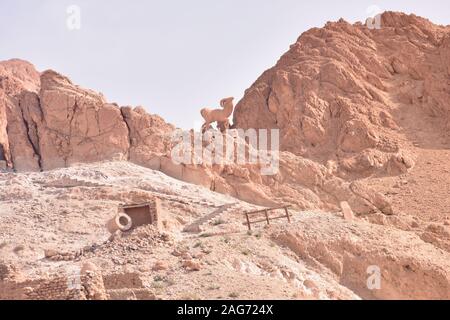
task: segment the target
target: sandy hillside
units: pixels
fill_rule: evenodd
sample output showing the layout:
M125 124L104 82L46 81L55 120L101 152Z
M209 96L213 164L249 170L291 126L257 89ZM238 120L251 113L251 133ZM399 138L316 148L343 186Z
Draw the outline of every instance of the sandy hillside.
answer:
M185 298L300 299L417 298L449 298L449 253L422 240L419 233L376 225L362 220L347 223L341 215L321 212L292 211L293 221L280 220L269 227L262 222L249 234L242 212L253 210L254 206L200 187L175 180L158 172L124 162L107 162L40 173L2 175L0 179L1 197L0 225L9 227L3 229L1 243L2 267L9 271L4 274L4 287L14 282L19 291L25 287L21 283L27 280L51 278L58 274L68 273L90 262L99 267L105 277L112 275L133 279L130 284L124 280L121 297L146 290L148 296L165 299ZM119 203L148 201L156 196L162 199L163 215L163 228L143 227L113 240L104 227L106 221L116 214ZM367 268L371 265L379 265L383 271L383 290L373 293L366 288ZM182 231L223 206L228 206L199 225L201 231L192 233ZM57 252L63 261L54 261L44 256L50 250ZM120 289L109 289L110 295L119 295ZM4 299L12 292L4 289L1 294ZM74 254L84 248L85 252L76 258ZM430 290L421 290L426 285Z

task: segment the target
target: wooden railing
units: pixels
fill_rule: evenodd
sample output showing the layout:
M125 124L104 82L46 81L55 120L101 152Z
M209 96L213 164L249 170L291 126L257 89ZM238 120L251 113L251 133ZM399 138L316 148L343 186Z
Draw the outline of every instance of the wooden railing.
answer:
M286 218L289 223L291 223L291 219L290 214L288 209L292 206L289 205L280 207L273 208L269 208L245 213L247 225L250 232L252 229L251 225L254 224L263 222L267 222L268 225L270 225L270 221L279 219L283 219ZM278 210L284 210L285 214L281 216L271 217L270 216L270 212L276 211ZM249 216L252 216L259 215L264 213L265 217L264 219L256 220L252 221Z

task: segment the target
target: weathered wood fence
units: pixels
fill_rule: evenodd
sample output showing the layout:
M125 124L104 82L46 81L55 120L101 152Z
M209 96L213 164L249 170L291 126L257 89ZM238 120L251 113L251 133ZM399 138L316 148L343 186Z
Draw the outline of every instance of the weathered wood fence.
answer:
M252 224L260 223L263 222L267 222L268 225L270 225L270 221L275 220L282 219L286 218L289 223L291 223L291 219L290 214L288 209L292 206L288 205L287 205L285 206L273 208L268 208L255 211L247 212L245 214L246 218L246 222L249 230L250 232L252 229ZM269 213L280 210L284 210L285 214L284 214L280 216L271 217ZM264 214L264 219L253 220L252 222L251 217L259 215L261 215Z

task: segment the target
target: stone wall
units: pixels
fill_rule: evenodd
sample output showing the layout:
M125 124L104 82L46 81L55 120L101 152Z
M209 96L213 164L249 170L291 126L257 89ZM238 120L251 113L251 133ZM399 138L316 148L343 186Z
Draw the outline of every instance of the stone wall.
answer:
M156 299L155 294L144 286L143 282L138 273L123 273L104 275L89 270L82 272L82 276L76 277L61 276L43 279L20 281L12 279L8 279L0 280L0 300L152 300Z
M66 277L66 276L20 282L11 280L4 281L0 281L0 300L106 300L109 298L103 284L103 279L101 275L89 272L79 277Z
M26 299L35 300L86 300L86 296L83 289L81 285L78 288L73 282L71 286L71 280L66 277L60 277L49 280L43 281L35 288L30 287L25 290Z

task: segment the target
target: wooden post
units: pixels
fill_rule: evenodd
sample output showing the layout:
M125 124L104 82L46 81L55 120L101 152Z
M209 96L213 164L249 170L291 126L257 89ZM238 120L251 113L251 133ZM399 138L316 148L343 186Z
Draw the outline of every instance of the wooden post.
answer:
M287 218L289 223L291 223L291 220L289 214L288 207L287 206L283 209L285 209L286 215Z
M265 212L266 220L267 218L267 224L270 225L269 214L268 215L268 210L263 211Z
M248 226L249 231L251 231L251 225L250 220L248 214L249 213L244 213L246 214L246 218Z

